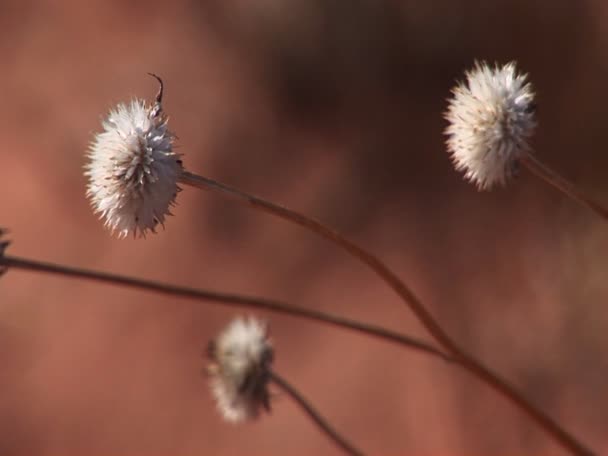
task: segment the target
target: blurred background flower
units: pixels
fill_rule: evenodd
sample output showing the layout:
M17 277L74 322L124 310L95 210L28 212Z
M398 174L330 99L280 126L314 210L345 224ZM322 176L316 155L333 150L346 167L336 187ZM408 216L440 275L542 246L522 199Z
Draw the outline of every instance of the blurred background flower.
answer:
M398 298L370 272L308 232L202 192L184 190L167 229L145 241L112 239L89 209L82 170L87 145L107 109L132 96L149 97L157 88L147 72L159 73L166 82L164 104L187 168L286 204L324 220L380 255L415 289L458 342L492 366L594 448L608 452L605 382L608 317L605 274L608 240L606 224L526 173L506 189L480 194L454 171L444 147L442 111L455 79L477 59L504 62L516 59L538 90L539 126L531 144L541 159L599 199L608 202L604 143L608 4L598 0L497 0L480 4L471 0L356 0L268 0L252 2L221 0L159 2L6 0L0 18L3 160L0 188L1 225L12 228L13 253L191 285L258 294L343 313L420 336L425 334ZM268 420L235 429L220 420L200 372L200 348L234 312L91 284L11 272L0 280L0 351L3 363L0 393L0 454L334 454L334 449L289 401L277 406ZM361 446L377 453L493 454L554 453L557 448L512 406L459 370L391 346L284 317L273 317L273 338L282 349L275 366L299 386L333 424Z
M218 411L223 419L234 424L255 419L264 411L270 412L270 395L267 388L269 378L268 371L274 355L266 324L250 316L246 318L237 317L230 322L217 337L212 340L208 347L209 363L206 370L210 378L210 389L216 401Z

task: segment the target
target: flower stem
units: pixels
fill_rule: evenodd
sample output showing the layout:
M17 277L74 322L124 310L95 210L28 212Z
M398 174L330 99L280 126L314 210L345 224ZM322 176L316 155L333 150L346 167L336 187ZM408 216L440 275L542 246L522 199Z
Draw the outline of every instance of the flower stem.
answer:
M166 295L192 299L205 302L213 302L227 306L253 308L302 318L354 331L381 339L435 356L449 362L451 358L428 343L371 324L367 324L315 310L286 304L278 301L255 297L183 287L137 278L37 261L5 255L0 255L0 268L17 269L53 274L123 286Z
M505 381L458 346L447 334L420 300L394 272L372 253L368 252L333 229L310 217L208 178L191 173L184 170L179 182L193 187L206 190L214 190L231 197L237 201L309 229L320 236L339 246L352 256L368 266L401 297L418 319L443 349L451 355L456 363L503 396L526 414L551 436L554 440L571 453L577 455L589 455L594 454L549 416L537 408Z
M292 398L296 402L318 427L325 434L341 449L347 454L355 456L363 456L364 453L351 444L332 427L327 420L323 418L305 398L292 386L284 379L274 371L268 369L267 373L271 381Z
M531 154L527 152L520 160L521 164L525 166L530 172L575 201L591 210L604 219L608 221L608 209L586 195L575 186L552 170Z
M413 292L376 256L368 252L333 229L314 219L292 210L244 192L208 178L184 171L179 179L181 183L205 190L214 190L231 197L236 201L250 206L309 229L313 232L341 247L349 254L368 266L394 290L408 305L427 329L443 347L449 348L451 341Z

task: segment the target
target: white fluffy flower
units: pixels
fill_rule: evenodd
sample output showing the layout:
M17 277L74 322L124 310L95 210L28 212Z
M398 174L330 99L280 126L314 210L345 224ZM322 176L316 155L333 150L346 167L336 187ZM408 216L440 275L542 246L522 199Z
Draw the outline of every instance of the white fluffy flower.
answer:
M88 151L89 162L86 166L85 175L89 178L87 194L95 211L105 220L105 225L122 238L130 233L144 235L149 231L153 231L158 223L163 224L179 189L177 181L182 171L181 159L173 150L174 135L167 129L167 118L161 107L162 86L155 104L150 106L143 100L135 99L129 104L120 104L112 110L103 122L103 131L95 136Z
M517 74L514 61L503 66L490 67L485 62L476 63L473 70L466 73L467 81L454 88L445 117L450 124L444 132L448 137L447 146L456 169L465 172L465 178L474 183L482 190L491 188L495 184L503 184L516 172L518 159L529 149L527 141L536 126L534 115L535 107L533 90L525 74Z
M267 334L267 328L265 324L253 318L235 318L210 346L209 353L212 363L208 368L211 390L217 404L217 408L225 420L234 423L256 418L262 409L270 410L269 396L267 388L268 380L267 369L273 358L273 350Z

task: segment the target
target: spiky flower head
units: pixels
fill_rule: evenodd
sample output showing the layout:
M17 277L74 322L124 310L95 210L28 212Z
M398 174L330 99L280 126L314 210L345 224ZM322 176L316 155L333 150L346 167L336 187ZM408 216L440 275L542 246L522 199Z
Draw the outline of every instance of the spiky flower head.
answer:
M511 62L501 67L496 64L493 68L484 62L476 62L474 68L466 73L466 82L460 84L452 90L452 94L445 117L450 122L445 131L447 147L455 167L459 171L464 171L466 179L476 184L480 190L489 189L496 184L504 185L517 171L518 159L529 150L528 139L532 134L536 125L535 115L534 93L531 84L527 82L527 75L517 73L515 63Z
M259 416L262 409L270 411L269 395L267 387L269 379L268 374L268 369L273 359L273 350L268 335L266 324L252 317L244 318L239 317L233 320L209 346L209 355L211 362L207 369L210 376L210 387L220 413L226 421L236 423L253 419Z
M165 217L170 214L170 207L174 204L176 195L179 190L177 182L182 170L181 161L178 154L173 151L175 135L167 129L167 117L161 106L163 88L162 81L155 75L160 84L160 90L153 105L143 100L134 99L128 104L119 104L112 110L103 122L103 131L95 135L87 154L89 161L85 167L85 174L88 178L87 195L95 212L105 221L105 225L120 237L125 237L131 233L135 236L144 235L149 231L154 232L157 225L164 224Z

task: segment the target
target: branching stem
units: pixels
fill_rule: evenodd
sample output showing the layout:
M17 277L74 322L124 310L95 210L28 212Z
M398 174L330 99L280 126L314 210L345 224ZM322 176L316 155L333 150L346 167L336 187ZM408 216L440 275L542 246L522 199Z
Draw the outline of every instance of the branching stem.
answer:
M502 395L526 414L559 443L563 448L576 455L589 455L594 454L549 416L532 404L514 388L461 348L451 339L415 294L398 276L375 255L365 250L333 229L314 219L292 210L244 192L208 178L184 171L180 179L181 183L205 190L214 190L239 202L273 215L306 228L340 247L352 256L366 265L371 269L398 294L440 346L453 357L455 362L470 373Z

